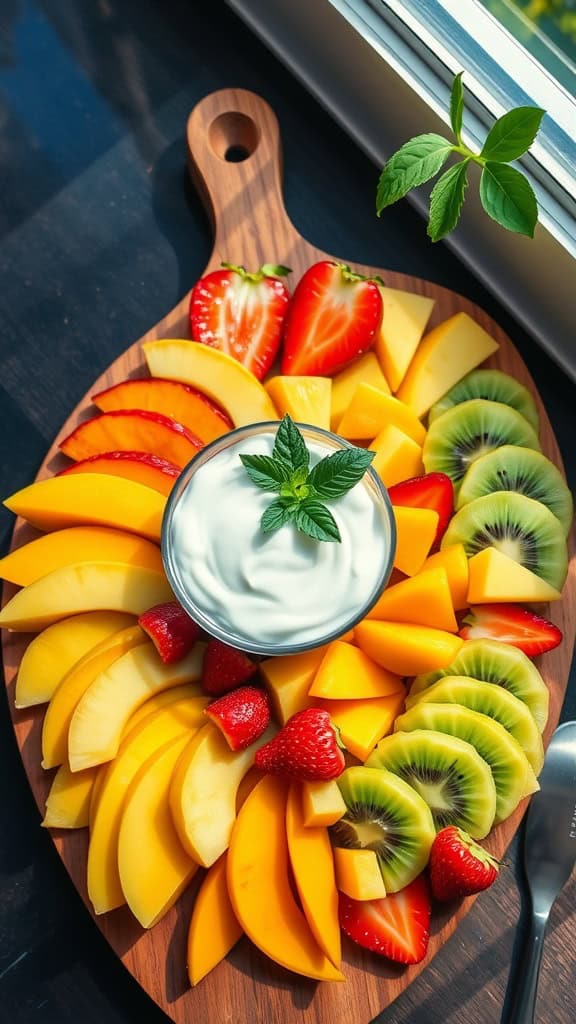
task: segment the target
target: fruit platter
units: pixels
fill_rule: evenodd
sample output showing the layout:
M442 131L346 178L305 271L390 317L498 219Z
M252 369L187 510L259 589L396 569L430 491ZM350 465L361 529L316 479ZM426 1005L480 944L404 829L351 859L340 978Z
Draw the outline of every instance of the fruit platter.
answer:
M4 499L17 518L11 552L0 563L5 584L0 622L9 702L22 759L43 818L72 880L107 940L152 999L175 1021L234 1019L291 1024L344 1019L366 1024L405 989L452 934L480 891L492 883L533 791L566 691L576 613L571 500L556 441L536 388L510 339L479 307L444 287L383 269L349 264L302 239L283 210L279 129L270 107L253 93L229 89L207 96L190 115L187 135L190 171L213 219L214 251L204 274L173 311L111 365L64 424L34 483ZM206 627L220 580L205 576L191 604L174 568L171 525L187 494L205 496L189 504L190 564L224 561L229 627ZM263 510L257 550L280 551L272 595L296 635L285 635L258 609L262 577L245 575L243 494L251 490L251 507ZM239 443L241 484L221 501L198 486ZM388 533L372 536L358 517L363 500L371 515L376 497L360 494L371 474ZM272 439L266 455L249 454L254 423ZM365 602L353 588L371 573L382 583ZM348 558L346 586L338 584L338 558ZM290 579L292 553L305 551L312 568L301 559Z

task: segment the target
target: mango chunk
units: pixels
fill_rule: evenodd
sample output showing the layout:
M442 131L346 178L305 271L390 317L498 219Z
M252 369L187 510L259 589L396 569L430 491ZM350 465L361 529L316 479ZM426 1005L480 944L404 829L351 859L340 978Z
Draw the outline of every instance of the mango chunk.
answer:
M267 659L260 663L260 670L269 692L275 716L282 726L295 713L310 706L313 702L307 694L326 650L325 646L295 655L280 656Z
M339 788L335 779L325 782L306 782L302 784L302 807L303 819L305 827L328 827L340 819L346 812L346 807Z
M333 853L337 888L355 900L364 900L381 899L386 896L386 889L376 854L372 849L356 849L334 848Z
M464 376L485 360L499 348L498 343L478 324L468 314L461 312L436 326L421 342L398 391L398 398L412 408L418 417L422 416L452 387Z
M421 570L422 573L430 569L442 567L446 570L448 581L450 587L454 609L458 611L468 607L468 601L467 597L469 576L468 560L463 544L456 544L445 547L427 558Z
M91 768L79 773L72 773L67 765L62 765L58 770L54 778L47 798L45 816L42 823L43 827L62 828L72 829L86 827L89 823L91 798L94 783L100 768Z
M407 576L413 576L421 570L435 539L439 517L435 510L408 507L394 506L393 510L396 526L396 547L393 565Z
M341 981L345 979L325 955L316 942L304 915L297 905L290 886L286 829L287 784L277 777L265 776L254 789L241 809L233 829L228 855L227 874L228 889L234 912L241 926L257 947L273 960L287 969L316 980Z
M488 547L479 552L469 560L469 573L468 604L508 602L545 602L559 600L562 594L536 574L493 547Z
M332 849L326 828L316 828L306 827L303 819L300 789L299 785L292 785L288 796L286 814L286 831L290 861L300 900L307 922L317 943L337 969L341 962L341 941L338 914L338 894L336 885Z
M140 535L159 544L162 519L166 498L157 491L137 482L116 476L100 473L71 473L38 481L10 496L4 503L8 509L25 519L39 530L48 531L83 525L111 527Z
M335 430L340 422L351 400L358 385L362 383L367 383L386 393L390 393L390 389L381 367L379 360L372 350L361 356L350 365L338 373L332 380L332 389L330 423L330 429Z
M387 287L381 287L384 311L381 328L375 342L375 352L382 366L392 391L397 391L421 340L434 306L434 300L423 296Z
M29 644L22 658L16 682L15 707L22 708L43 703L51 699L58 685L70 669L85 655L110 635L136 623L135 618L129 614L117 612L100 611L84 613L60 620L39 633Z
M370 699L387 696L403 690L403 683L401 679L384 670L353 645L337 640L329 644L309 691L309 696L337 700Z
M176 738L150 758L140 770L129 789L124 805L118 840L118 867L123 892L131 911L144 928L150 928L159 921L175 902L197 871L198 866L182 848L172 821L168 797L169 785L177 762L189 738L185 735Z
M426 436L426 430L414 412L404 403L372 385L361 383L357 388L337 428L337 433L346 439L357 440L371 440L383 430L386 425L392 424L412 438L418 445L422 445Z
M234 913L228 893L227 882L227 856L225 852L212 866L205 875L195 901L188 934L187 951L187 964L190 983L195 985L221 962L241 937L243 933Z
M424 626L402 623L371 620L365 620L356 627L355 634L360 648L377 662L387 669L400 675L411 676L443 668L450 664L458 652L463 642L461 638L450 633Z
M332 381L327 377L297 376L274 376L266 383L265 388L281 417L288 413L295 422L313 425L330 430L330 416Z
M340 731L340 737L346 748L362 762L367 758L379 740L392 730L395 719L404 706L405 694L404 690L388 696L370 700L330 701L322 701L321 706L329 711L332 722Z
M370 449L377 453L372 463L372 467L379 475L386 487L390 487L397 483L420 475L424 472L422 460L422 448L412 438L392 424L387 424L370 444Z
M392 621L418 624L452 632L458 632L458 625L454 612L450 587L446 570L441 567L421 571L416 575L386 589L366 617L370 619L381 619Z

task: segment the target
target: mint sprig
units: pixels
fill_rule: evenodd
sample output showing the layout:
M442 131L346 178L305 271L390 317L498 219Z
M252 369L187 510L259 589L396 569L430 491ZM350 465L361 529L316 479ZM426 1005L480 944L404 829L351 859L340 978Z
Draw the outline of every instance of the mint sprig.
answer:
M461 71L453 81L450 104L450 119L455 142L434 133L424 134L411 139L389 158L379 179L376 204L378 216L387 207L405 196L408 192L436 176L452 153L461 156L460 161L452 166L438 179L431 193L428 235L434 243L452 232L459 219L467 185L467 169L474 164L481 168L480 199L486 214L507 230L533 237L538 215L537 200L531 185L522 173L509 165L511 161L519 159L530 148L537 134L545 111L536 107L519 107L507 113L497 120L490 130L480 153L473 152L461 141L464 105Z
M347 493L360 481L373 460L375 453L364 449L351 447L337 451L324 458L310 470L310 455L303 436L289 415L285 415L278 428L271 456L239 454L240 459L251 480L261 489L279 494L265 510L259 523L264 534L274 532L291 521L300 532L318 541L341 542L341 536L336 520L323 501L337 498Z

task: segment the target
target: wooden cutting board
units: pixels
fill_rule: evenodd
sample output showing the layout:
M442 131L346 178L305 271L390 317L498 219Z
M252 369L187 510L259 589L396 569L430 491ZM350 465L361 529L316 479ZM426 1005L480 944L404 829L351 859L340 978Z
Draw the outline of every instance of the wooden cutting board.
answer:
M120 958L148 994L178 1024L194 1021L210 1024L233 1021L255 1024L323 1024L335 1020L366 1024L416 977L454 930L474 900L466 900L456 912L434 915L429 953L424 963L406 970L344 942L346 984L315 983L285 971L265 958L246 939L193 991L188 986L185 963L186 936L197 880L156 928L144 933L126 907L94 920ZM228 89L209 95L192 111L187 128L190 173L210 212L214 230L214 249L206 270L215 269L223 259L255 270L266 261L291 266L295 283L309 265L327 256L300 236L285 213L282 196L280 139L277 121L268 104L248 91ZM432 325L459 311L466 311L499 341L501 350L489 361L531 388L540 410L542 450L562 469L561 459L551 426L530 374L507 336L485 312L464 297L432 283L380 268L354 265L362 274L380 274L388 285L435 298ZM14 710L14 691L16 671L30 636L5 633L3 639L4 666L15 732L31 787L42 812L52 776L40 768L41 730L44 708ZM188 337L188 295L165 318L120 356L94 384L91 394L130 376L145 376L140 344L144 340L166 337ZM572 651L566 642L542 658L540 667L551 693L550 715L544 738L546 744L558 720L566 688ZM53 831L53 839L73 881L90 910L85 883L87 830L69 831ZM548 615L568 637L574 636L576 617L576 561L573 557L563 600L550 608ZM41 466L39 478L51 475L66 462L57 450L58 441L95 410L87 396L72 413ZM500 857L517 829L527 802L492 833L488 846ZM20 520L16 525L12 546L18 546L37 534ZM10 598L15 588L6 585L3 599Z

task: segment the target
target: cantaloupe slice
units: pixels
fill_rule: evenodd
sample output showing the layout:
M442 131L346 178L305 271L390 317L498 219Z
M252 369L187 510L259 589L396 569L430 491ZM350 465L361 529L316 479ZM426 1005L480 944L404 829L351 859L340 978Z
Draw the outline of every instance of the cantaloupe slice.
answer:
M445 667L449 665L458 652L463 642L461 638L445 631L418 625L374 620L364 620L355 628L355 635L360 648L379 664L398 675L411 676Z
M301 376L277 376L270 379L265 386L267 392L273 401L279 415L289 414L294 421L317 426L324 429L330 430L330 414L332 381L325 377Z
M435 510L429 509L393 506L393 510L396 526L396 546L393 565L407 576L412 576L420 572L435 540L439 518L438 514Z
M221 962L243 934L242 929L235 916L228 893L227 880L227 853L224 853L212 866L205 875L195 901L188 934L187 951L187 965L190 984L195 985Z
M469 560L468 604L474 604L506 602L545 602L559 600L562 594L536 574L493 547L488 547L479 552Z
M282 726L292 715L310 706L314 702L307 694L326 650L325 646L298 654L273 657L262 661L259 667L269 692L275 716Z
M353 899L360 901L385 898L386 894L386 889L376 854L372 849L350 849L335 847L333 851L335 872L337 888Z
M325 782L315 781L302 783L302 813L305 827L326 827L335 823L346 813L346 807L336 780L330 780Z
M338 700L372 699L403 691L403 681L399 677L387 672L369 658L358 648L350 644L337 640L329 644L309 691L311 697Z
M72 773L67 765L61 765L54 777L46 802L45 816L41 826L45 827L74 829L88 826L90 817L90 806L94 783L100 769L96 767L88 769L84 772Z
M383 368L393 393L398 390L425 330L434 305L434 300L423 296L387 287L381 287L384 311L381 328L376 338L374 349Z
M372 350L361 356L335 376L332 380L331 413L330 418L330 429L335 430L340 422L351 400L358 385L362 383L367 383L386 393L391 392L377 357Z
M422 445L426 436L426 430L415 414L407 405L381 390L368 384L359 384L336 430L342 437L353 440L371 440L381 432L387 424L393 424L413 439L418 445Z
M101 473L85 473L81 474L66 474L38 481L11 495L4 503L8 509L25 519L38 529L48 531L83 525L105 526L128 531L142 536L158 543L160 539L162 519L166 498L157 491L135 481Z
M386 589L365 618L372 619L381 619L391 621L412 623L452 632L458 632L458 624L455 616L447 573L443 567L429 569Z
M303 910L308 924L317 943L336 968L341 964L341 943L338 913L338 894L336 886L332 848L326 828L305 826L303 818L300 788L298 784L292 784L288 796L286 814L286 830L290 863Z
M390 487L404 480L419 476L424 472L422 460L422 448L407 434L392 424L387 424L370 444L370 450L375 451L376 455L372 463L372 467L379 475L386 487Z
M235 359L209 346L182 339L163 339L143 343L143 351L152 376L183 382L197 388L223 407L237 427L256 422L275 420L279 418L274 405L266 391L254 375Z
M317 704L329 712L332 722L340 730L340 737L345 747L362 762L367 758L378 741L392 730L395 719L404 707L405 691L372 700L322 701Z
M427 558L421 570L422 573L434 568L445 568L451 592L454 609L457 611L469 607L467 598L469 575L468 561L463 544L454 544L446 547Z
M334 966L316 943L305 917L295 901L289 881L286 823L287 784L281 779L266 775L254 789L241 809L233 829L227 863L228 890L235 915L246 933L256 946L273 960L287 969L316 980L341 981L345 978Z

